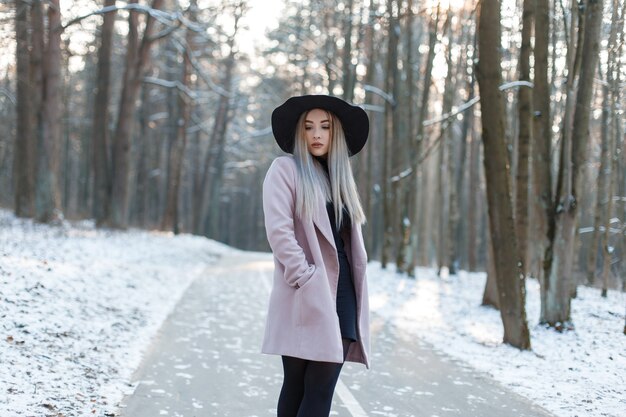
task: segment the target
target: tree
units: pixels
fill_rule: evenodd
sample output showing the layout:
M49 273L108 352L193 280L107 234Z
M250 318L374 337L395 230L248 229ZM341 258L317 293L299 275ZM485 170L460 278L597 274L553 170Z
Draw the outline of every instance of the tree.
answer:
M346 12L344 18L342 19L344 28L344 45L342 57L342 68L343 70L342 83L343 99L349 102L352 102L354 95L354 84L355 78L354 69L352 63L352 44L353 20L353 12L354 0L349 0L345 8Z
M385 114L384 137L382 187L383 205L383 243L381 261L381 265L384 269L391 258L394 246L394 221L393 214L396 195L391 183L393 154L398 152L393 149L397 130L394 118L396 110L397 96L392 93L396 91L398 80L398 69L397 65L399 33L399 24L397 14L398 3L394 0L387 0L388 24L388 34L387 57L385 76L385 92L392 97L385 100Z
M460 136L454 142L459 141L458 145L452 147L452 161L450 165L450 219L448 229L449 238L450 274L456 274L461 265L462 251L468 251L462 226L463 220L460 213L467 211L462 209L466 203L464 188L464 179L466 172L467 146L467 139L471 124L471 114L464 114ZM459 57L455 79L455 91L458 91L459 84L463 84L464 80L459 80L459 75L467 74L470 78L465 82L467 86L468 101L473 100L474 76L467 71L468 53L469 47L473 48L472 41L475 37L470 34L471 25L462 25L461 34L461 44L465 45ZM460 22L468 21L470 16L465 17L464 10L460 16Z
M617 108L617 104L620 94L620 85L621 73L619 65L624 34L623 25L624 13L626 9L626 3L622 6L621 15L618 1L614 0L612 6L611 28L608 43L608 51L606 84L603 89L604 95L607 99L603 108L603 136L603 154L606 146L607 155L606 165L606 169L603 173L606 177L606 212L602 245L603 253L603 263L602 296L606 297L608 292L612 258L614 249L610 242L611 226L614 199L613 195L617 190L617 172L618 158L617 145L620 134L620 124ZM604 119L604 115L607 110L610 115L610 122ZM618 40L618 30L621 38ZM609 106L608 110L607 101Z
M179 198L181 186L181 180L183 164L183 157L187 141L187 129L189 121L191 108L191 97L187 97L184 91L180 91L176 90L177 96L177 108L174 114L170 114L170 118L174 120L173 133L170 145L168 179L167 185L166 204L162 225L163 230L174 230L175 234L179 232L178 217ZM187 27L186 32L181 75L181 90L188 90L191 84L191 60L190 56L194 53L194 31ZM188 14L190 22L196 22L198 9L197 0L192 0L189 6Z
M541 322L559 330L572 327L571 318L571 278L574 255L574 238L576 229L577 199L580 194L582 173L587 158L589 130L590 106L595 72L598 58L599 38L602 19L602 0L593 0L585 3L585 18L584 39L577 53L581 59L574 59L574 69L580 64L580 77L578 83L572 127L564 126L563 145L561 151L559 178L556 195L558 200L555 205L549 233L551 240L546 252L544 263L545 282L542 289L545 293ZM570 119L565 116L564 123L569 123Z
M612 138L609 132L611 123L610 119L611 101L611 97L608 78L602 88L603 103L602 107L601 148L600 164L598 172L597 190L594 219L591 243L587 263L587 281L589 285L595 283L596 267L596 261L601 233L601 224L606 225L611 216L609 208L612 198L612 194L610 190L612 167L612 155L611 150L612 146ZM607 79L611 69L607 68ZM609 62L606 67L610 67Z
M41 110L41 125L37 126L39 130L36 193L35 216L38 221L46 222L62 219L59 163L60 159L61 119L61 34L62 30L59 0L50 0L47 10L47 40L42 56L41 72L43 76ZM37 25L43 27L43 22L38 19ZM35 2L33 7L40 7L39 2ZM39 15L43 20L43 15Z
M425 201L424 194L420 189L420 182L421 178L418 174L419 165L424 143L424 125L428 112L428 107L432 78L432 74L440 15L440 7L438 4L435 12L435 16L430 16L429 25L428 52L426 59L426 63L422 87L422 95L419 109L419 115L416 122L417 130L414 140L410 143L410 152L412 163L413 174L411 176L412 185L411 190L414 200L412 205L413 207L409 220L411 227L412 256L407 272L412 276L418 263L418 251L425 253L427 245L425 241L419 241L420 232L426 223L425 211L420 203Z
M529 181L530 159L530 148L532 141L532 89L521 86L518 91L518 114L519 120L518 145L518 159L516 177L516 197L515 212L516 232L524 274L528 274L528 240L529 224L528 220L529 208ZM522 37L520 53L519 69L520 73L519 77L520 81L530 82L531 35L532 31L535 0L523 0Z
M30 217L34 216L36 149L36 144L31 122L33 111L31 103L32 92L30 80L29 27L28 17L30 9L28 1L16 0L15 5L16 50L17 102L16 106L17 120L17 133L15 143L15 150L13 167L14 171L13 175L15 183L15 212L17 216Z
M536 196L531 201L532 206L531 211L531 229L529 233L533 238L533 244L529 248L529 271L542 282L543 278L543 261L545 250L549 245L548 232L548 220L551 215L553 197L552 188L551 161L552 123L550 107L551 99L550 83L548 77L548 57L550 34L550 5L548 1L540 1L536 3L535 18L534 75L534 85L532 97L534 113L531 151L532 155L532 195ZM542 292L542 297L546 293ZM542 302L542 307L546 302Z
M524 283L517 246L509 180L509 170L508 155L505 142L505 115L503 99L499 86L501 85L501 58L500 54L501 32L500 16L501 4L500 0L484 0L479 4L478 21L478 45L479 59L477 67L477 77L481 98L485 174L487 181L487 195L490 227L493 243L497 285L499 293L500 311L504 329L504 342L521 349L530 349L530 338L526 320Z
M246 2L237 2L232 7L234 20L232 33L228 36L227 41L228 54L223 62L221 89L208 148L206 154L203 168L201 192L197 198L196 203L199 208L195 210L198 216L194 222L194 230L198 233L216 238L219 231L219 212L220 207L219 200L223 175L227 128L232 116L231 107L234 99L233 78L238 50L235 43L237 33L240 28L240 20L247 10Z
M125 67L117 123L113 143L112 182L111 196L108 202L110 208L106 222L108 226L126 228L128 220L130 163L130 149L137 98L141 81L149 60L150 49L154 41L153 34L156 21L148 12L143 33L140 41L138 30L138 11L130 10L129 15L129 28ZM163 0L153 0L151 6L154 11L162 8ZM129 4L135 4L138 0L131 0Z
M93 213L97 224L104 222L108 215L110 189L111 185L109 133L109 87L111 76L111 58L113 31L116 13L110 12L103 15L100 37L100 46L98 50L98 58L96 84L96 94L94 100L92 161L93 165L94 196ZM116 0L104 0L104 8L115 6Z
M452 219L450 209L454 186L449 182L453 177L454 167L452 161L454 150L453 142L451 142L451 127L452 121L445 117L450 114L452 109L455 87L454 69L452 63L452 49L453 37L451 27L452 12L449 10L444 26L449 42L447 46L446 58L447 72L445 80L442 108L442 116L443 120L437 140L439 161L437 174L438 184L438 191L437 213L439 213L437 239L437 255L438 275L440 275L443 267L450 268L450 256Z

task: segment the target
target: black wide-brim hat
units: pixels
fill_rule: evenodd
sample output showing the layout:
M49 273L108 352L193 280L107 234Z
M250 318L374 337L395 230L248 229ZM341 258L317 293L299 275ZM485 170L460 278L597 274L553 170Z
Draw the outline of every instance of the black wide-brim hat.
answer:
M295 141L296 125L302 113L318 108L331 112L340 119L344 132L350 156L357 154L364 146L367 140L369 131L369 120L366 112L360 107L352 105L343 100L336 97L325 95L306 95L292 97L273 111L271 120L274 137L280 148L287 153L293 153Z

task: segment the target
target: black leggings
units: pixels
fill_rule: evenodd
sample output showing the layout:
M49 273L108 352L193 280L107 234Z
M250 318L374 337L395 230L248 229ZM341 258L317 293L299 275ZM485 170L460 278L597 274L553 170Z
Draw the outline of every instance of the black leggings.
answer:
M343 363L321 362L286 356L282 356L284 372L284 379L278 403L277 417L320 417L329 416L332 403L333 394ZM352 341L348 339L343 339L343 351L345 360L349 346Z

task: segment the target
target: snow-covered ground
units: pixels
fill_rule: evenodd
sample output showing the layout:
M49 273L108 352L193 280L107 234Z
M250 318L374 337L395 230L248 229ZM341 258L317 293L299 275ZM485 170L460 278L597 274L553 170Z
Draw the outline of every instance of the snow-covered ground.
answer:
M486 277L484 273L462 273L441 279L433 269L419 268L415 280L395 274L393 264L384 271L377 262L371 262L368 269L371 309L403 329L414 334L438 349L471 365L560 417L626 417L626 337L623 333L626 298L624 293L610 292L608 299L601 298L599 290L583 287L578 287L578 297L572 302L572 315L576 331L559 333L538 325L540 310L539 285L535 279L527 280L527 313L531 334L532 351L521 351L502 343L503 330L499 312L491 308L480 307Z
M120 232L96 229L91 222L53 227L15 218L5 210L0 210L0 379L0 416L113 416L117 405L125 393L132 391L129 381L151 339L192 280L216 259L217 254L231 249L204 238L143 231Z
M0 416L112 416L123 395L134 390L129 382L150 340L190 283L221 254L233 250L204 238L134 230L127 232L97 230L90 222L52 227L14 218L6 209L0 211ZM625 296L614 292L603 300L595 290L580 288L572 307L576 331L560 334L535 325L539 312L538 284L528 280L528 315L531 325L533 352L522 352L501 344L502 329L498 311L479 307L486 275L464 273L442 279L437 278L432 270L420 269L416 281L380 269L378 262L368 265L372 310L438 349L466 362L561 417L622 417L626 406L626 338L623 334Z

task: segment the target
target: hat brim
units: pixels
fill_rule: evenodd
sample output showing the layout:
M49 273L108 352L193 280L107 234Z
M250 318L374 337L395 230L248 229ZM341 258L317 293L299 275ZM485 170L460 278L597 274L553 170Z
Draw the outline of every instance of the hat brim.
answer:
M336 97L325 95L305 95L290 98L284 103L273 111L271 119L274 137L280 148L287 153L293 153L295 141L296 125L302 113L317 108L331 112L339 118L343 127L347 145L351 156L357 154L364 146L367 140L369 131L369 120L366 112L360 107L352 105L343 100Z

